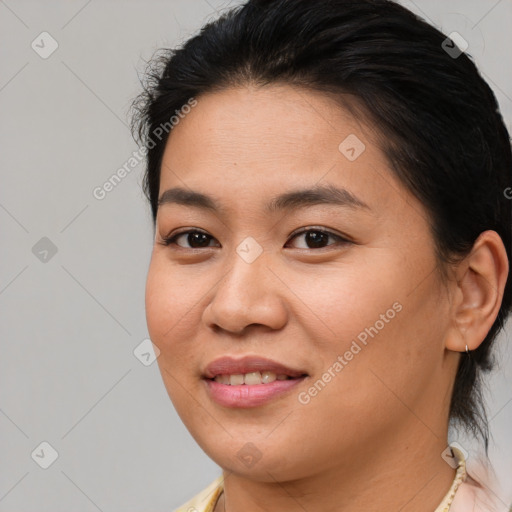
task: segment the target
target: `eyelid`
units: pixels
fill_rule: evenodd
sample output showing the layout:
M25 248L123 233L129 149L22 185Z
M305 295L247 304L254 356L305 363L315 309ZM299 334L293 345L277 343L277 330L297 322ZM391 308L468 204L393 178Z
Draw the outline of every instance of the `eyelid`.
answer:
M172 232L171 234L164 236L160 236L160 239L158 243L167 247L173 245L176 250L195 251L202 251L205 249L211 249L212 246L201 248L189 248L180 246L175 243L175 239L182 235L198 232L206 235L215 241L216 239L206 231L200 228L190 227L186 227Z
M348 241L351 241L350 237L344 234L323 226L315 225L307 226L298 229L289 234L288 238L294 237L305 232L312 231L317 231L325 233L337 237L342 238Z
M306 233L310 231L316 232L320 232L337 239L339 243L344 244L351 243L355 243L351 238L343 234L337 232L325 227L321 226L306 226L295 231L291 233L288 237L289 240L293 239L298 236L302 234ZM330 244L324 247L315 249L309 248L300 248L297 250L306 251L321 251L330 247L337 244Z

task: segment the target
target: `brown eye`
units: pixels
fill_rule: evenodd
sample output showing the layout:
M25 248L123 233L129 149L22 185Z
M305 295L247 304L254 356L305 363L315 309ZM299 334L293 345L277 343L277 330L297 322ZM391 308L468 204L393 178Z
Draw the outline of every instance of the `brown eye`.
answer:
M163 238L162 242L164 246L176 245L181 248L188 249L194 249L201 248L210 247L210 242L215 239L206 233L198 230L189 230L172 235L168 237ZM178 244L178 240L184 240L186 245Z
M306 249L317 249L326 247L335 244L329 243L329 239L333 239L342 244L350 242L342 237L329 231L319 229L309 228L293 235L292 239L303 237L304 243L305 245L295 248Z

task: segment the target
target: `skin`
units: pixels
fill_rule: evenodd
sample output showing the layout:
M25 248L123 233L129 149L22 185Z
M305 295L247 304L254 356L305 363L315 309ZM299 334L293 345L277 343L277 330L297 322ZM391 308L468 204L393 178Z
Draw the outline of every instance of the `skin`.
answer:
M451 486L455 472L440 456L447 444L449 403L460 352L475 349L484 339L498 313L509 267L501 238L493 230L480 234L469 257L449 269L449 279L442 278L436 266L433 241L425 208L396 180L377 142L377 132L323 94L276 84L264 87L239 87L203 95L191 112L172 129L163 158L160 192L178 186L213 196L223 207L215 212L188 205L170 203L160 205L146 291L146 313L150 337L160 350L158 362L166 389L180 417L199 445L223 470L226 488L214 511L372 511L391 510L433 512ZM201 376L206 364L223 355L260 355L308 372L308 378L295 389L259 407L244 409L223 407L211 400ZM369 209L323 204L268 214L263 205L273 197L291 190L329 184L345 188L367 204ZM372 326L397 302L403 307L308 404L299 403L298 394L308 390L367 327ZM210 246L192 249L186 234L167 247L161 243L164 236L185 228L207 232ZM326 230L351 240L344 243L331 236L318 249L295 231L306 227ZM337 148L349 134L356 134L367 149L352 162ZM235 252L238 245L250 235L264 251L250 264ZM236 454L250 441L262 457L247 468Z

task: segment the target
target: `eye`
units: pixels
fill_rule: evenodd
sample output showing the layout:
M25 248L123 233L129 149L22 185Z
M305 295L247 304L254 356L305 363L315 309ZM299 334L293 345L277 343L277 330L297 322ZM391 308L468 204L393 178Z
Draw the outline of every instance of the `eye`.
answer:
M292 235L292 239L298 238L303 236L304 243L305 245L297 248L302 249L317 249L326 247L334 244L328 242L330 238L338 241L340 245L347 244L351 242L341 236L324 229L316 228L305 228L298 232Z
M178 232L163 238L158 242L165 246L175 245L183 249L198 249L210 247L220 247L220 244L214 245L209 244L216 239L202 230L195 229ZM304 237L304 245L295 248L304 249L319 249L333 245L338 242L338 245L343 245L351 242L345 238L326 229L314 228L305 228L291 236L292 240L300 237ZM330 238L336 242L334 243L328 243ZM189 245L181 245L184 243ZM182 243L179 243L180 239Z
M215 238L200 230L194 229L173 234L167 237L163 237L160 243L165 246L176 245L181 248L186 249L198 249L208 247L212 247L208 244ZM177 242L181 240L189 244L184 246Z

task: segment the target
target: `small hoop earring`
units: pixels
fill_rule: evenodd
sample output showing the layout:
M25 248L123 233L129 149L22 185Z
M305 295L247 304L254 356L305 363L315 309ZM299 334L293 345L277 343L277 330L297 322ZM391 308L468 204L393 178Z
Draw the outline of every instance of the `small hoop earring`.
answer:
M467 343L466 346L466 354L469 355L469 351Z

